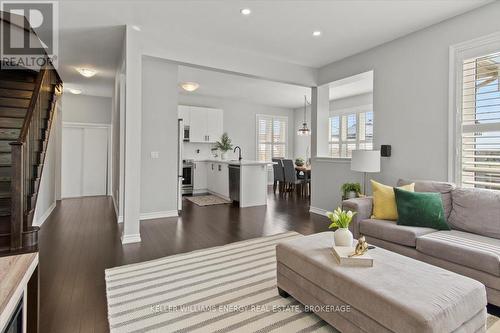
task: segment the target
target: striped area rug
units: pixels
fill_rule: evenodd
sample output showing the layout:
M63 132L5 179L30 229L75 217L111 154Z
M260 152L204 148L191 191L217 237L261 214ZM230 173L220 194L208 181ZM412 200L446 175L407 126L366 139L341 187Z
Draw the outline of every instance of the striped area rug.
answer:
M276 285L276 270L275 245L280 241L300 237L299 233L290 232L282 234L239 242L219 247L171 256L156 260L109 269L105 271L108 306L108 316L111 332L236 332L302 332L337 332L314 314L299 311L299 304L290 297L285 299L278 295Z
M285 299L278 295L276 285L276 270L275 245L281 241L300 237L299 233L289 232L282 234L234 243L228 245L171 256L151 261L108 269L105 272L108 307L108 318L111 332L221 332L274 332L302 332L338 332L314 314L300 311L298 303L291 297ZM498 318L489 315L488 326L488 333L497 332Z

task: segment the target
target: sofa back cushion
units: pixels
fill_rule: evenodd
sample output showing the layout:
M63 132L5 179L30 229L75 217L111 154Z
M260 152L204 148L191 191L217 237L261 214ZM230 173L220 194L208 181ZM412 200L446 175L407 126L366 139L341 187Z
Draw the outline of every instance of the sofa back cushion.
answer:
M472 188L457 188L452 191L453 208L448 221L452 228L498 239L500 239L500 191Z
M398 186L415 183L415 187L414 188L415 192L436 192L441 194L445 216L446 219L448 219L452 210L452 192L456 187L453 183L433 181L419 180L414 181L414 180L403 179L399 179Z

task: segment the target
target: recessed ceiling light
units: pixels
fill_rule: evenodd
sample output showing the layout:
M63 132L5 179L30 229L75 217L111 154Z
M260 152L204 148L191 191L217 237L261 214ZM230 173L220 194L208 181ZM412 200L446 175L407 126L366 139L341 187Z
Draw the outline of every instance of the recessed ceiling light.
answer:
M195 82L184 82L186 83L182 83L181 86L183 89L189 92L192 92L198 89L199 88L199 84Z
M247 16L251 14L251 10L248 8L244 8L240 10L240 13L243 15Z
M68 89L70 93L77 95L81 94L83 92L79 89L75 89L72 88Z
M140 26L136 25L132 25L131 27L136 31L141 31L142 30Z
M314 31L313 31L312 35L315 37L317 37L321 36L322 32L318 30Z
M76 68L77 71L83 76L88 78L92 77L97 74L97 70L92 69L88 68Z

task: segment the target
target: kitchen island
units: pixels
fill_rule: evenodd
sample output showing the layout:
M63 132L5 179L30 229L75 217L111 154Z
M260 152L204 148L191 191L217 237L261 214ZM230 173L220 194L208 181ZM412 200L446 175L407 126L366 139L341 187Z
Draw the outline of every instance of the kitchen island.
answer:
M207 159L203 160L194 160L194 179L193 190L194 194L209 193L216 195L225 199L237 202L240 207L246 207L266 205L267 201L268 171L268 166L273 164L270 162L264 162L248 160L226 160Z

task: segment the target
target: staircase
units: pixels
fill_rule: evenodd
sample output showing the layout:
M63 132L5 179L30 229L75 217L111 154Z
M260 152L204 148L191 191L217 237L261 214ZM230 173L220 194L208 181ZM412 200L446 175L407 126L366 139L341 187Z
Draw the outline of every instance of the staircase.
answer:
M20 68L14 69L0 69L0 256L26 252L37 251L38 241L37 235L39 228L32 225L43 168L56 102L62 91L62 82L55 70L50 63L37 71Z

